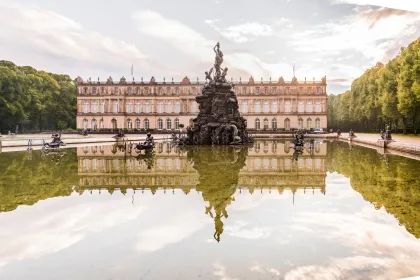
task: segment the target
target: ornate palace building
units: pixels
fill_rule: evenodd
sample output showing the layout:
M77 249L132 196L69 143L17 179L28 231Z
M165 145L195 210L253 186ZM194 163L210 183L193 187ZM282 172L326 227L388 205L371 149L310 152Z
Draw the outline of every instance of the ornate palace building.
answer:
M169 130L178 129L180 123L187 127L199 112L195 97L201 93L204 83L198 81L191 81L187 76L180 82L167 81L157 82L153 76L149 82L143 82L127 81L123 76L119 82L114 82L111 77L104 82L87 80L77 77L77 128L98 131L122 129L137 131L146 130ZM251 77L247 82L240 81L233 82L239 105L239 110L247 121L249 130L287 130L301 128L327 128L327 104L326 81L325 77L318 81L299 81L295 78L290 81L285 81L282 77L277 81L256 81Z

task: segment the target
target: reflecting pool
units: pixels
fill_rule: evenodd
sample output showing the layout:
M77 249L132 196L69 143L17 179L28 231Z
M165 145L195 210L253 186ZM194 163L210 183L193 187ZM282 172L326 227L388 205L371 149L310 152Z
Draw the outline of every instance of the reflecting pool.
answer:
M381 155L374 150L341 142L316 142L313 149L307 149L301 154L295 154L290 141L261 141L250 147L191 147L179 149L168 143L158 143L154 153L138 156L119 145L91 146L47 152L39 151L0 153L0 279L391 279L420 275L420 161L389 155Z

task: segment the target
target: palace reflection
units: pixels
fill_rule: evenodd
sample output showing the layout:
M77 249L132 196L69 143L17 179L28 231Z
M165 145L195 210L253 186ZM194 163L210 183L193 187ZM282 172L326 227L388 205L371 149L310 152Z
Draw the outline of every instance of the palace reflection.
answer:
M193 188L200 192L207 205L204 212L214 219L215 227L214 237L218 242L223 231L222 218L228 218L227 208L234 200L235 192L246 190L251 194L258 190L275 190L281 193L288 187L294 194L298 189L325 192L326 165L327 145L321 142L316 142L312 150L307 149L295 161L292 156L294 152L291 141L258 141L250 147L219 146L215 147L207 146L179 148L173 146L169 143L157 143L154 153L148 156L135 157L134 153L130 154L129 150L116 146L97 146L77 148L79 182L78 191L97 189L106 189L110 192L117 190L125 193L127 189L144 190L150 190L153 194L160 189L165 191L179 189L188 194Z

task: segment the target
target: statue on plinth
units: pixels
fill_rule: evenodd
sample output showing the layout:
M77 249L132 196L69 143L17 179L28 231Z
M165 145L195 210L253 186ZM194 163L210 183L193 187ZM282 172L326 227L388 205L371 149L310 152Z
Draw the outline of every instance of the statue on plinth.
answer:
M233 85L227 81L226 76L228 71L227 67L222 68L223 58L223 53L220 48L220 44L218 42L213 49L215 53L215 60L214 65L210 70L205 72L206 83L202 91L202 94L196 97L196 101L199 105L199 113L197 118L193 119L193 124L187 128L187 137L179 140L180 144L199 145L235 145L246 144L252 142L251 138L246 131L247 124L245 119L240 115L238 103L236 95L233 89Z

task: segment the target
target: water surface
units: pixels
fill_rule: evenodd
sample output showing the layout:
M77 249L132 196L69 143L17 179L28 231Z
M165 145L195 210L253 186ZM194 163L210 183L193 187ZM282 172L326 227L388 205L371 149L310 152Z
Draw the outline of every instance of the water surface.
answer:
M173 148L169 143L158 143L154 155L134 157L120 146L92 146L46 153L40 151L0 153L0 279L304 279L390 279L420 275L420 162L398 156L382 155L373 150L340 142L316 143L314 149L297 156L287 141L258 141L250 148L214 147Z

